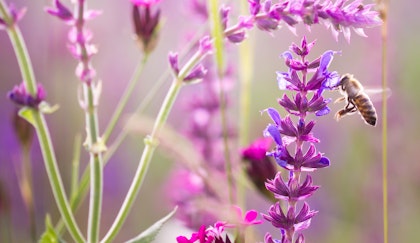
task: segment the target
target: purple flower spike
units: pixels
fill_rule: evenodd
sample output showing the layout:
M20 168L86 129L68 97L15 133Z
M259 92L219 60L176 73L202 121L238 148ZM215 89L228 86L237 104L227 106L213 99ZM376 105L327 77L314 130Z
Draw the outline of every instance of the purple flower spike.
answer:
M331 99L325 99L322 95L323 89L334 89L339 83L338 73L328 70L334 55L339 52L327 51L314 60L308 62L307 57L316 42L308 42L304 37L299 45L292 44L289 50L281 55L289 69L286 73L282 71L277 72L277 80L279 89L292 91L291 99L286 93L278 102L288 113L282 120L274 108L266 109L276 125L269 124L263 134L271 136L276 143L275 148L266 154L275 159L278 165L289 171L287 183L278 172L274 179L269 179L265 184L267 190L271 192L277 200L287 201L287 212L280 207L278 202L270 207L267 215L263 215L264 219L271 222L273 226L281 229L282 240L273 240L270 234L266 235L265 242L274 243L303 243L305 239L301 233L296 239L294 233L309 227L312 218L317 212L309 210L309 205L305 201L301 210L297 213L296 206L314 194L320 186L313 185L312 178L308 173L331 165L329 159L315 149L315 144L321 141L312 134L316 121L307 121L308 114L313 113L316 117L326 115L330 112L328 105ZM288 14L293 13L303 16L309 14L308 9L317 6L317 10L324 7L313 1L284 3L276 7L278 16L283 16L288 6ZM305 23L312 23L318 21L317 16L306 16ZM306 174L305 180L301 182L301 175ZM291 144L294 149L288 149ZM305 153L305 147L309 147ZM293 55L297 56L296 60Z
M41 102L45 100L46 96L46 94L45 90L41 84L37 84L37 91L35 97L32 96L28 91L24 82L20 84L15 86L12 90L8 92L8 98L18 105L31 107L36 109Z
M74 21L74 18L72 12L64 5L58 0L54 0L54 8L50 7L46 7L45 10L48 13L53 16L55 16L66 22L70 22Z

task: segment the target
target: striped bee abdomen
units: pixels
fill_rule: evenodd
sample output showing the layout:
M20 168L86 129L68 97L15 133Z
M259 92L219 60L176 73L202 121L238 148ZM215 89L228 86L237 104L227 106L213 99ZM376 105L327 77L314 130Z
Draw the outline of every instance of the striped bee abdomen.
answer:
M376 110L371 101L367 95L363 93L361 93L358 95L353 99L355 104L361 115L366 122L368 124L374 126L376 125L377 115Z

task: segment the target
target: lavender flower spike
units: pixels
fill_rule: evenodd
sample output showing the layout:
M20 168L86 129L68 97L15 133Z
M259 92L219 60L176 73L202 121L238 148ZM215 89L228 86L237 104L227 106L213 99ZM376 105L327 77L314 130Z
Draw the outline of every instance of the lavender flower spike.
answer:
M300 233L295 239L295 232L309 228L312 217L318 212L309 210L309 205L303 201L315 193L319 186L313 185L312 177L307 173L330 166L329 159L316 150L315 144L321 141L312 134L316 121L307 121L308 114L314 113L315 117L328 114L329 110L328 105L331 99L325 99L322 95L324 89L333 89L339 83L335 78L339 74L328 70L334 55L335 51L327 51L315 60L309 61L306 58L316 42L308 43L304 37L299 45L292 44L289 50L281 55L289 69L287 72L281 71L277 73L278 87L283 90L289 90L294 93L292 100L286 93L278 102L289 114L282 119L276 109L270 107L266 110L275 124L269 124L263 133L271 137L276 145L272 151L266 153L275 159L278 165L289 171L287 183L278 171L274 179L268 180L265 184L267 190L271 192L277 200L287 201L287 209L285 213L278 202L271 206L267 214L263 214L264 219L272 223L274 227L282 229L282 240L273 240L270 234L266 235L265 242L274 243L280 242L285 243L304 243L304 236ZM306 173L306 178L302 183L301 179L302 173ZM303 202L303 206L299 212L295 209Z

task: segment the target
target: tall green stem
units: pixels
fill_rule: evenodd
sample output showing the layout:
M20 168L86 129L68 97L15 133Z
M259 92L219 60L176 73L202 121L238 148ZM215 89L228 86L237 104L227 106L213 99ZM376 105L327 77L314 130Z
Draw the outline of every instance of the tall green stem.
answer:
M55 200L61 215L71 235L76 242L85 242L83 235L77 225L76 221L69 205L60 174L58 168L56 159L49 132L43 114L32 108L30 111L32 119L32 122L36 130L46 169ZM36 82L30 59L27 50L26 46L20 31L13 21L7 8L7 6L3 0L0 0L0 13L8 26L7 31L15 52L21 72L23 80L26 88L31 95L36 95Z
M202 52L197 52L187 63L173 82L164 100L157 117L151 134L145 140L145 146L138 167L128 192L117 216L108 232L101 242L111 242L115 237L121 228L136 198L145 176L155 149L158 144L158 136L160 131L166 122L170 111L183 84L183 79L189 72L204 56Z
M387 143L387 129L388 125L387 118L387 94L383 91L382 98L382 174L383 207L383 231L384 243L388 243L388 176L387 178L388 170L388 163L387 150L388 152ZM390 1L384 0L380 1L381 5L381 12L382 18L384 22L382 26L381 32L382 44L382 86L383 90L386 90L388 86L387 83L387 49L388 23L387 19L389 2Z

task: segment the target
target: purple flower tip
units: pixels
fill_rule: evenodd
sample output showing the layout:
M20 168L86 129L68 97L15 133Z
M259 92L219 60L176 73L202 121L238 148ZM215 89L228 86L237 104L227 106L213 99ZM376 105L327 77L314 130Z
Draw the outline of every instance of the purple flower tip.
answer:
M160 2L162 0L130 0L133 4L137 6L141 6L148 7L156 4Z
M46 98L46 94L45 90L41 84L37 84L37 89L35 97L32 96L28 91L24 82L20 84L15 86L12 90L8 92L8 98L12 100L15 103L19 105L26 106L34 108L37 108L40 103Z
M210 54L212 50L212 42L209 36L206 36L202 38L199 43L199 52L203 55Z
M178 57L178 53L172 52L171 51L168 55L168 58L171 69L174 71L175 75L178 75L179 71Z
M207 73L207 68L206 70L202 64L200 64L196 66L184 79L185 82L190 82L200 80L204 78L204 77Z
M0 30L3 29L7 28L9 25L13 25L20 21L22 19L26 12L26 8L22 8L19 10L16 9L13 3L10 3L8 7L9 12L11 17L11 23L7 23L4 19L0 18Z
M58 0L55 0L54 3L55 7L54 8L50 7L46 7L45 10L45 11L51 15L55 16L67 22L75 20L74 19L72 12L64 5Z

